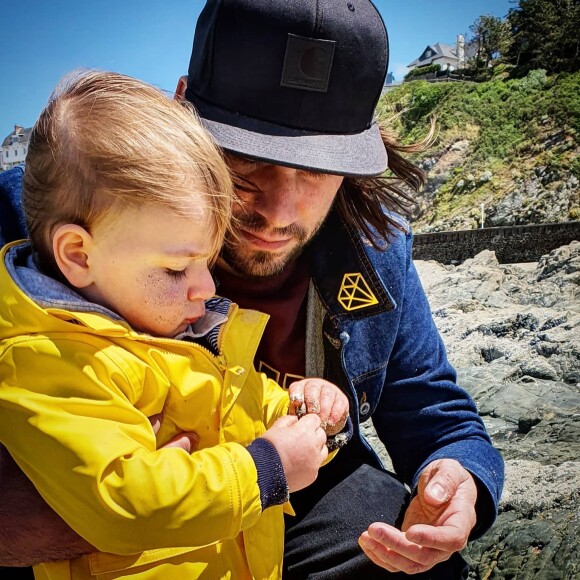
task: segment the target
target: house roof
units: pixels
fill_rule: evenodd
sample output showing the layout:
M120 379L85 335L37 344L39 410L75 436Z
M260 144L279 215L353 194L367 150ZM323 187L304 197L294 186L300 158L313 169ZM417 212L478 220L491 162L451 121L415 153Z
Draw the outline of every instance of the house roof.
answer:
M26 143L29 141L30 135L32 128L20 128L17 134L16 131L12 131L2 142L2 147L6 147L11 145L14 137L17 136L18 138L18 143Z
M454 46L442 43L435 43L437 44L428 45L423 51L420 57L416 59L407 66L410 67L415 67L427 64L438 58L446 57L457 61L456 47ZM433 52L430 56L426 56L429 51Z

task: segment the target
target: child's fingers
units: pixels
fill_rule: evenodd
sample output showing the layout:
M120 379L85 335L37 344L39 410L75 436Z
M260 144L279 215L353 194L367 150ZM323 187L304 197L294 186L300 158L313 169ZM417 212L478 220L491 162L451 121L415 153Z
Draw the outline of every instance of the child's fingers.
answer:
M288 390L290 401L290 415L296 415L301 416L306 413L306 409L304 405L304 381L298 381L291 384Z
M328 435L333 435L339 432L343 429L347 419L349 410L349 406L348 399L345 394L337 389L337 390L333 405L329 414L327 432Z
M348 417L348 411L346 411L336 420L330 418L327 424L326 430L327 436L332 436L337 434L341 432L344 428Z
M183 449L189 453L191 453L196 450L199 443L199 439L198 435L194 432L183 432L175 436L159 448L161 449L174 448L179 448Z
M328 423L332 421L331 412L335 405L336 397L338 390L334 385L328 384L321 385L320 400L320 408L319 415L325 428Z
M308 378L293 383L289 388L289 394L291 402L290 414L300 417L307 413L319 415L323 428L330 435L334 435L342 430L345 424L349 409L348 398L338 387L321 378Z
M349 411L349 406L348 399L344 393L338 392L334 400L334 403L331 410L329 414L329 420L334 423L337 423L345 418Z
M320 415L321 405L320 397L322 387L318 379L306 379L304 387L304 401L306 405L307 411L309 413Z

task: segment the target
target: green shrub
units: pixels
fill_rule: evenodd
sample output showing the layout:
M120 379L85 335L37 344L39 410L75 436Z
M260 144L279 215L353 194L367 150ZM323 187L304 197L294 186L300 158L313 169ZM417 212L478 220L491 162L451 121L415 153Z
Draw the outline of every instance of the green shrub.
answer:
M403 142L419 141L427 131L430 117L435 115L442 142L448 132L455 138L474 126L479 128L471 143L472 156L470 162L476 164L482 164L498 159L508 164L525 151L534 151L542 146L542 133L547 125L562 128L567 137L577 142L580 131L580 73L564 74L554 77L547 77L544 70L532 70L525 78L508 80L498 79L481 83L465 82L443 83L430 83L423 81L406 83L387 93L381 100L377 113L380 118L390 118L394 111L400 112L395 129L400 132ZM576 162L573 171L578 171Z
M409 80L414 77L423 76L429 73L439 72L441 69L441 64L432 64L426 66L418 67L414 68L405 75L404 80Z

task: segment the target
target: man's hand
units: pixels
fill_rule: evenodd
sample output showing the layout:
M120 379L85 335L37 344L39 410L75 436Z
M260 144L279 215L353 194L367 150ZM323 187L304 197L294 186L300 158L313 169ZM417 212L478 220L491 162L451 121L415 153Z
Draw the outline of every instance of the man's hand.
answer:
M280 458L284 471L289 491L294 492L304 488L314 482L321 464L326 460L328 453L326 446L326 434L321 425L320 418L316 415L307 415L299 422L297 417L288 415L277 420L261 437L269 441L276 449Z
M4 447L0 446L0 566L29 566L43 562L70 559L95 551L94 547L79 536L46 504L32 484L16 464ZM182 433L175 436L162 447L179 447L190 453L197 447L198 439L194 433ZM161 414L150 418L154 432L158 432L161 422Z
M181 448L191 454L196 449L199 442L199 436L194 432L183 432L176 435L158 449L169 448ZM155 434L157 434L161 426L163 418L163 412L148 418Z
M308 378L291 384L288 390L291 402L290 414L300 416L307 413L317 414L320 418L322 427L328 436L336 435L344 428L349 410L348 398L337 386L321 378Z
M79 536L46 504L32 484L20 469L4 447L0 445L0 523L0 566L29 566L45 561L69 559L94 551L93 547Z
M406 512L401 531L387 524L375 522L359 537L359 543L364 552L374 563L390 572L420 573L429 570L435 565L450 558L453 553L466 547L468 537L476 522L475 504L477 499L477 488L473 477L456 460L443 459L432 462L424 469L420 476L416 495L411 502Z

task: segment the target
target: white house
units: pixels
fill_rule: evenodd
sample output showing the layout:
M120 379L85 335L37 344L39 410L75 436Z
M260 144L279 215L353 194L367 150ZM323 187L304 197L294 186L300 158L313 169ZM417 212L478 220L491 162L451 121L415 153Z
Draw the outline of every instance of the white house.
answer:
M16 125L13 131L3 140L0 155L0 170L9 169L24 162L27 152L32 128L25 128Z
M409 70L434 64L439 64L442 70L448 69L453 70L458 67L459 59L457 55L457 47L441 43L436 43L425 48L420 56L408 65Z
M458 35L455 46L442 43L438 43L427 46L423 51L420 56L408 65L409 70L434 64L439 64L442 70L454 70L458 68L464 68L468 59L474 56L475 52L475 47L470 43L466 44L463 35Z

